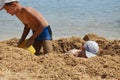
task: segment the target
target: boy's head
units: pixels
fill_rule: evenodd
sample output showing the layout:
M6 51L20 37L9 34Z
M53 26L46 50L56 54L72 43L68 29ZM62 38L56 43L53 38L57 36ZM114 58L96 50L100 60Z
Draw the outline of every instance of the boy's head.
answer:
M3 8L7 11L6 12L12 15L14 15L16 11L17 7L16 9L17 4L16 3L20 0L0 0L0 10L4 9Z
M0 10L3 8L6 3L10 3L16 1L20 1L18 0L0 0Z

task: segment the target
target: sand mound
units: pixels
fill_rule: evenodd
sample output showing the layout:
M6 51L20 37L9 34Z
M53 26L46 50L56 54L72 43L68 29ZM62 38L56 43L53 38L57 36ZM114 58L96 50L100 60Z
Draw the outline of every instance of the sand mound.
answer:
M6 41L1 41L0 44L0 80L99 80L103 79L112 80L116 80L120 79L120 40L109 40L102 37L100 37L94 34L87 34L83 39L79 37L62 38L57 40L54 40L53 43L54 52L49 54L44 55L36 56L25 50L21 48L17 48L16 46L18 39L14 38ZM98 43L100 47L100 51L97 57L89 58L88 59L84 58L75 57L71 55L65 55L64 53L69 50L74 48L78 48L87 40L94 40Z

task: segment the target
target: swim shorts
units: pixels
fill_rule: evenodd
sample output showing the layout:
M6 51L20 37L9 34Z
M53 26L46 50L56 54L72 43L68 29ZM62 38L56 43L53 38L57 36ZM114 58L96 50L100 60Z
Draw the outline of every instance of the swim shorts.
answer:
M39 41L46 40L52 40L52 31L49 25L48 26L43 29L43 30L35 40ZM33 31L33 35L34 33L36 31Z

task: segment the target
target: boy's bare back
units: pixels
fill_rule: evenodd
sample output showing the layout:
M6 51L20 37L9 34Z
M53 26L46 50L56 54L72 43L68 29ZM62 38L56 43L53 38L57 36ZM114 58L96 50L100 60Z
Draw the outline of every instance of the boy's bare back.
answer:
M48 23L47 22L40 13L33 9L34 8L28 7L23 7L18 11L16 12L16 16L21 20L24 25L30 28L34 31L36 31L40 26L42 28L48 26ZM17 14L17 12L18 12L18 13Z

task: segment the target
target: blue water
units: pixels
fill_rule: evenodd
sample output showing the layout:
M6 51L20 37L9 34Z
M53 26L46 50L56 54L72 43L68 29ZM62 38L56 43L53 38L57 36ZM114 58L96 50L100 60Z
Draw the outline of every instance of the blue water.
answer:
M86 35L88 33L94 33L100 36L107 37L105 38L112 39L120 39L120 0L20 0L21 5L26 6L30 6L36 9L44 16L51 26L51 27L53 31L53 38L56 39L63 37L78 36L82 37ZM0 40L10 39L11 38L15 37L20 38L22 33L23 28L23 24L14 16L11 16L8 14L3 10L1 11L0 12ZM31 35L30 33L29 37Z

